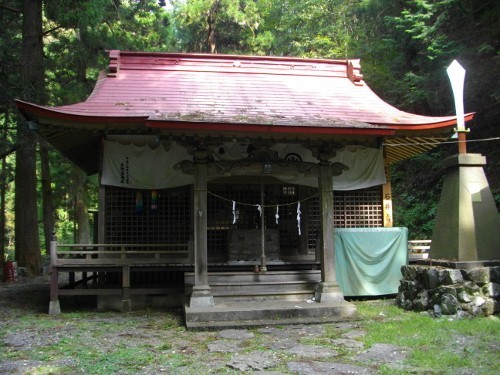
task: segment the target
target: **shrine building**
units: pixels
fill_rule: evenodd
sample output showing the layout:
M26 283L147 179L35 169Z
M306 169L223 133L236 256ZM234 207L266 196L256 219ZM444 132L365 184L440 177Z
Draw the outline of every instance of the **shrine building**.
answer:
M18 100L17 106L38 134L89 175L99 175L99 203L94 244L51 244L52 277L50 313L60 313L59 296L97 294L99 307L129 310L146 304L184 307L187 327L203 327L209 324L278 322L323 321L351 317L355 312L354 306L344 300L346 296L386 295L398 292L401 265L407 262L407 228L393 228L391 183L387 167L396 162L427 151L454 134L456 116L428 117L401 111L380 99L364 82L358 60L341 60L179 53L128 52L114 50L109 52L109 68L100 74L92 94L84 102L54 107L43 106ZM58 274L69 272L72 289L58 287ZM82 280L75 280L75 273L82 273Z

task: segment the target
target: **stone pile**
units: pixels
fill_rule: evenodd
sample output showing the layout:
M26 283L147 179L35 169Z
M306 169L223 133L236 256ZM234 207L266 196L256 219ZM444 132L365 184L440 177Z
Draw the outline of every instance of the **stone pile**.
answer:
M500 310L500 266L490 267L483 267L468 269L455 269L422 265L406 265L401 268L403 278L400 282L396 303L401 308L414 311L428 311L438 317L442 315L455 315L459 317L467 317L486 316L497 314Z

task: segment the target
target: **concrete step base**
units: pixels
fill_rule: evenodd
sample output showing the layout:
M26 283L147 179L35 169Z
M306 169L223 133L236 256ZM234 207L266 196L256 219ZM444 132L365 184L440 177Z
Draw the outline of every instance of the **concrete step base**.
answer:
M346 302L337 302L319 303L312 301L283 301L267 302L249 302L221 303L212 307L190 308L187 304L184 308L186 327L190 329L208 330L214 329L291 324L306 324L335 322L356 319L356 309L353 304Z

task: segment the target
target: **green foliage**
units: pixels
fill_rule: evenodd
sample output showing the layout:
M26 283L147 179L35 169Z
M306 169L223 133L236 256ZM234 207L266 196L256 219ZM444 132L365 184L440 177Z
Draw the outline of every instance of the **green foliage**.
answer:
M272 33L273 38L266 37L267 46L261 42L259 52L266 46L267 54L322 58L344 58L353 57L351 49L352 42L355 38L355 28L357 24L357 19L354 13L356 3L336 0L321 1L317 0L297 1L284 0L270 1L260 1L260 9L265 9L263 16L264 22L260 30L263 34Z
M432 235L439 197L442 184L443 172L439 167L439 163L446 153L443 149L432 153L420 155L409 160L398 164L393 168L392 176L394 214L394 221L396 226L402 226L409 228L409 235L410 239L430 239Z
M174 1L174 13L176 24L176 32L180 49L194 52L231 53L237 53L248 52L255 39L255 33L261 22L261 16L259 15L256 2L251 0L188 0L186 1Z

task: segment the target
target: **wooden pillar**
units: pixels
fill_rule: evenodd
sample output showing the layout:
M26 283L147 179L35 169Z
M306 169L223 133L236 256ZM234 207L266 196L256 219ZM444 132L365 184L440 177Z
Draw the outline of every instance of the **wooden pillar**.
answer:
M122 269L122 301L121 312L129 312L131 311L130 288L130 266L123 266Z
M308 244L309 236L309 227L308 223L309 223L308 217L309 209L309 200L301 201L301 205L302 217L305 219L301 221L302 227L301 234L298 239L298 253L301 255L308 255L309 251L309 242ZM300 185L298 188L298 194L299 200L306 198L306 194L304 192L305 189Z
M57 239L53 233L50 245L51 270L50 294L49 311L49 315L57 315L61 313L60 304L58 297L58 280L57 257Z
M106 187L101 184L102 172L103 168L104 150L104 145L102 137L100 146L99 167L99 173L98 180L99 178L98 198L98 212L97 216L98 220L97 227L97 243L100 244L105 244L105 240L106 204ZM103 271L92 274L94 275L93 283L98 284L100 288L104 287L104 282L105 276ZM105 297L98 296L97 298L98 300ZM101 248L97 248L97 250L103 250L102 246ZM94 244L96 240L94 237Z
M208 281L207 228L207 158L196 154L195 159L194 194L194 210L193 214L194 226L194 287L190 298L189 307L205 307L214 305L214 301Z
M389 167L388 165L385 166L387 183L382 186L382 191L383 205L382 209L383 215L383 227L393 227L392 191L391 184L391 177Z
M321 282L316 286L315 298L317 302L343 302L344 298L336 279L335 261L334 238L333 186L333 173L331 164L328 161L328 157L322 157L320 164L319 182L320 206L320 242L321 264Z
M97 226L97 238L98 239L94 238L94 242L101 244L105 243L105 221L106 217L105 206L105 192L106 194L105 186L101 184L102 172L103 168L104 150L103 143L102 141L100 147L99 164L98 168L99 172L98 180L99 178L98 199Z
M260 268L263 273L267 272L267 262L265 250L265 210L264 206L265 206L264 184L262 182L260 185L261 207L261 218L260 216L261 222L261 268Z

